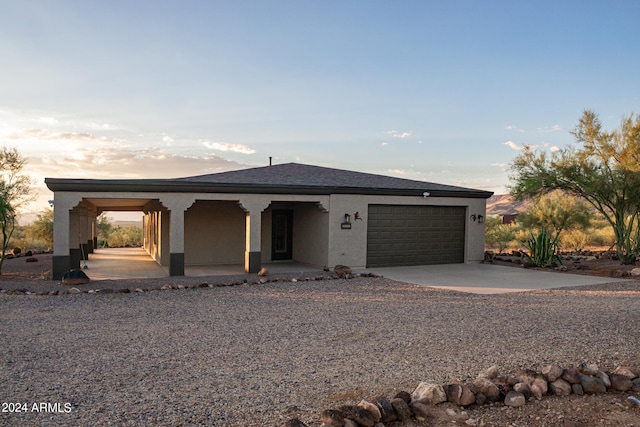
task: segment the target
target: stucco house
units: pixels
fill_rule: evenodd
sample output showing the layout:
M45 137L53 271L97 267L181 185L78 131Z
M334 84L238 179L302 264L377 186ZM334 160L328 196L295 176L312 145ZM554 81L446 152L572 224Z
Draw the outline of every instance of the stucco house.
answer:
M44 182L54 194L54 242L53 277L58 280L68 269L79 268L81 260L93 252L97 242L96 217L104 211L143 211L144 249L161 265L167 267L171 276L184 275L185 266L244 264L245 272L256 273L264 262L291 260L321 267L342 264L358 269L386 266L481 262L484 251L484 223L486 200L492 192L358 172L294 163L276 165L176 179L108 180L47 178Z

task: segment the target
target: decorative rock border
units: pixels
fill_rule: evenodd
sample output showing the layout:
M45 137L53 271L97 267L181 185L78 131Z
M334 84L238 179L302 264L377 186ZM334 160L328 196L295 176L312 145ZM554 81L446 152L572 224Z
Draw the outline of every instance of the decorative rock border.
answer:
M111 293L139 293L155 291L177 290L184 289L197 289L224 287L246 285L262 285L274 282L293 282L291 283L301 282L347 279L358 277L382 277L373 273L362 273L360 274L338 275L334 274L310 276L291 278L276 277L272 278L264 277L260 277L256 279L245 279L224 283L213 284L205 282L193 285L183 285L179 284L175 285L166 284L159 287L149 288L132 288L112 289L108 288L83 290L77 287L71 287L65 290L39 291L31 291L25 288L19 289L0 289L0 294L15 295L24 295L49 296L75 294L88 293L86 294Z
M515 374L499 375L499 366L493 366L479 373L476 379L466 383L437 384L421 381L412 393L401 391L391 399L381 396L370 402L363 400L356 405L344 405L337 408L324 410L321 414L321 426L330 427L383 427L388 423L426 420L430 415L431 408L443 402L450 402L458 406L467 407L474 405L480 406L487 403L500 402L507 406L516 407L524 406L528 400L541 399L548 394L563 396L569 395L600 394L608 391L627 392L640 392L640 368L621 366L608 373L599 369L596 364L583 363L576 367L572 366L563 368L556 364L547 365L539 372L532 370L521 370ZM285 422L281 427L308 427L296 417ZM630 395L628 399L630 405L639 406L640 400ZM469 418L466 425L474 426L478 424L478 420Z

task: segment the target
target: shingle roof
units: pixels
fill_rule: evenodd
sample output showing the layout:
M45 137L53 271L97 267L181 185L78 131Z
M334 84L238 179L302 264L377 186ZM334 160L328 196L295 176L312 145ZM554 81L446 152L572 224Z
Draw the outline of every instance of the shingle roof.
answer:
M65 191L61 188L66 186L66 191L89 191L90 186L92 191L139 191L188 192L295 193L330 194L336 193L349 194L405 195L421 196L426 192L433 196L487 198L491 196L491 192L460 187L373 174L295 163L287 163L277 165L253 168L182 178L162 180L84 180L46 179L47 184L52 191ZM71 185L78 188L70 190Z

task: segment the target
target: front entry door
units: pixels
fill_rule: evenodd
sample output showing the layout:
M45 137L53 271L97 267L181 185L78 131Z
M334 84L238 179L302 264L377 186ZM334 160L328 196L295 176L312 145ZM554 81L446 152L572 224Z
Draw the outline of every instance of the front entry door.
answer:
M274 210L272 216L272 260L288 260L292 259L292 228L293 210Z

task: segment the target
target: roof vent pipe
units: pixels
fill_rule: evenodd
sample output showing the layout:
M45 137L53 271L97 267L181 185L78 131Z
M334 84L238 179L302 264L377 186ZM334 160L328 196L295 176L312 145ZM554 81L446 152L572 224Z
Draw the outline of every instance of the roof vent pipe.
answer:
M272 166L272 156L269 156L269 166Z

